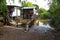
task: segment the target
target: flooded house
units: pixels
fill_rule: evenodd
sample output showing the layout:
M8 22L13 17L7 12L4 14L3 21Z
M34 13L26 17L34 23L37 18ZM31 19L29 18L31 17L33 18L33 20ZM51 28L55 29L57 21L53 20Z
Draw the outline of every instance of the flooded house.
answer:
M10 22L11 24L15 25L15 26L20 25L20 26L24 24L25 26L28 29L28 27L30 27L35 24L38 18L38 13L37 13L36 7L22 7L21 3L19 2L19 0L7 0L6 2L8 3L6 5L8 6L9 9L8 15L9 17L12 17L13 20L12 20L12 22ZM20 8L22 9L22 14L20 10ZM16 20L14 20L14 17L16 17ZM21 7L22 7L22 8ZM19 16L19 17L18 17ZM38 23L38 22L37 23Z
M22 11L22 16L23 20L26 20L26 22L24 21L22 22L25 22L26 26L26 30L28 30L28 28L34 26L32 25L37 25L38 23L38 13L35 6L33 7L23 7L22 9L23 13Z

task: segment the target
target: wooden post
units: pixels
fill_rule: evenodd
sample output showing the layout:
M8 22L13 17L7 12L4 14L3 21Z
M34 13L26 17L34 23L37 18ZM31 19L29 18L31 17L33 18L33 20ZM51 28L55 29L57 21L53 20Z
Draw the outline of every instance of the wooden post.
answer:
M26 31L30 30L29 29L29 25L27 23L26 27Z
M18 27L18 10L17 10L16 11L16 23L17 25L16 26ZM16 6L16 10L17 8Z

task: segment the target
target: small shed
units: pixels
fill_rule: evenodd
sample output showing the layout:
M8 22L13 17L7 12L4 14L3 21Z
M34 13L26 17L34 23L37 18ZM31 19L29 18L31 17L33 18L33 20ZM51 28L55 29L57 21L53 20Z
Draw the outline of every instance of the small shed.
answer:
M23 7L23 9L22 7L23 11L22 15L23 13L23 18L27 18L28 19L32 17L32 16L37 14L37 12L36 7Z

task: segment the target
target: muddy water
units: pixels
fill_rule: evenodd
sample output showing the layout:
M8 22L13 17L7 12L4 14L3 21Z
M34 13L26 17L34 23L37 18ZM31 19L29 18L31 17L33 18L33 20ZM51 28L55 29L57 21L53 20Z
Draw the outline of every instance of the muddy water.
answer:
M54 31L54 29L49 26L51 25L47 24L39 23L39 25L35 25L30 28L28 32L24 32L23 28L21 31L21 29L17 29L16 27L16 29L12 28L8 29L9 28L5 29L4 27L3 35L0 35L0 40L54 40L55 38L55 36L52 31Z

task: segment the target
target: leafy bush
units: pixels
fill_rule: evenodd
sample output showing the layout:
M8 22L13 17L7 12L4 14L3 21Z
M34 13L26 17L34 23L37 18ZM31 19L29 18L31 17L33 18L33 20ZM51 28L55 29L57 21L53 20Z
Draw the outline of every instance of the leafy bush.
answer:
M49 19L51 17L50 13L46 12L44 12L40 14L40 17L43 19Z

